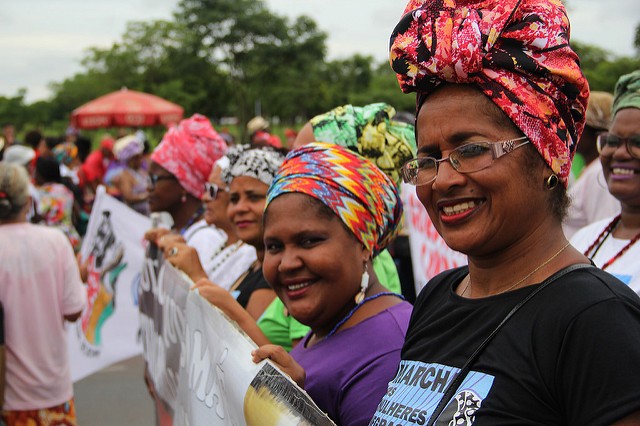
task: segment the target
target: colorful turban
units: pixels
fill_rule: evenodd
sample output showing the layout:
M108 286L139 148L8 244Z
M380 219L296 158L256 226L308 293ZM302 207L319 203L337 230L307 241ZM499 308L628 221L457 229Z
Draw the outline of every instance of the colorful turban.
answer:
M316 141L334 143L348 148L370 160L389 176L398 185L400 181L399 170L404 163L414 157L416 153L414 125L390 120L395 114L395 109L384 103L375 103L361 107L346 105L338 107L324 114L318 115L310 120Z
M612 115L614 116L620 110L626 108L635 108L640 109L640 69L629 74L623 75L616 84L615 89Z
M569 45L569 22L561 0L411 0L391 37L390 61L404 92L418 91L418 106L442 83L471 84L477 87L499 107L532 142L550 167L566 186L575 149L583 129L589 91L588 84L579 67L578 57Z
M65 142L55 146L52 151L54 156L59 164L63 164L66 166L70 166L75 158L77 158L78 150L77 146L71 142Z
M177 125L169 129L152 154L150 159L160 165L176 177L182 187L192 195L198 198L202 196L204 185L207 181L214 163L225 154L227 147L225 142L214 129L207 118L196 113L193 117L183 120Z
M270 185L278 169L281 165L284 159L284 155L274 149L267 147L257 147L253 148L247 145L235 145L229 149L226 155L229 160L229 166L223 170L222 178L228 185L235 177L244 176L252 177L259 180L267 185Z
M119 139L115 142L113 151L116 158L119 162L125 163L135 156L143 153L144 147L143 142L141 142L137 136L133 135L129 135Z
M287 193L303 193L320 201L332 210L363 245L375 256L395 237L402 215L402 207L397 188L393 181L370 161L349 149L331 143L315 142L290 152L272 182L267 194L266 209L271 201L280 195Z

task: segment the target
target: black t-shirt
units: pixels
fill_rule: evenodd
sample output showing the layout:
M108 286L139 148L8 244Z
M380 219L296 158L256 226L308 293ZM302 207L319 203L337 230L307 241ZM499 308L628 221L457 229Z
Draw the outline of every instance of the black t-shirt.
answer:
M436 424L444 425L604 425L620 419L640 409L640 299L632 290L610 275L594 267L571 272L555 281L524 305L498 333L479 356ZM468 272L467 266L440 274L427 284L416 302L403 348L401 365L370 425L424 425L438 404L448 384L473 352L514 306L526 297L536 286L530 286L483 299L466 299L455 294L455 287Z
M242 281L232 293L236 298L237 302L244 308L246 308L252 293L256 290L261 289L270 289L270 286L264 277L262 270L262 268L258 268L258 269L251 271Z

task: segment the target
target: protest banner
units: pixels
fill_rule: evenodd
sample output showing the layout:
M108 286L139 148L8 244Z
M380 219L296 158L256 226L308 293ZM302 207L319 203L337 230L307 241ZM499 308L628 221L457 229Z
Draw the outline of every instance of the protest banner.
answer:
M164 264L161 258L157 259L147 258L139 292L140 324L144 358L146 363L147 373L154 386L154 391L171 414L174 413L178 387L178 376L180 365L180 356L185 343L185 332L186 304L191 284L186 276L169 264Z
M161 255L159 259L147 258L140 288L140 319L145 359L148 373L153 388L167 412L172 416L174 425L274 425L333 425L332 421L321 412L309 396L267 359L257 365L252 362L251 351L257 347L241 330L218 309L212 306L197 293L188 291L193 284L187 276L162 260Z
M144 262L143 235L150 226L150 220L107 194L103 186L98 189L81 251L83 260L88 258L87 305L78 321L67 325L67 341L69 352L72 380L77 381L114 363L141 354L142 348L139 338L139 319L137 303L137 288L139 284Z
M247 425L251 426L288 425L333 425L332 421L322 413L309 396L287 376L283 374L268 359L256 365L252 362L251 351L257 347L245 334L218 309L214 307L196 293L190 293L187 304L186 344L181 363L179 396L174 422L175 426L204 424L215 425Z
M409 239L416 292L417 295L429 280L442 271L467 264L466 256L449 248L445 242L440 236L435 228L424 207L416 196L416 187L404 184L401 189L405 218L405 225L408 229Z

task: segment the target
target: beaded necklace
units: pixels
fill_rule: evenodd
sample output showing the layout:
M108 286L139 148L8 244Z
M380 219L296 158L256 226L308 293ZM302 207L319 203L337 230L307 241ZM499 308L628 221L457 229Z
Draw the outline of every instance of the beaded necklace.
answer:
M211 267L209 269L209 274L214 272L228 259L239 250L239 248L245 243L239 239L237 242L232 244L227 247L222 246L223 250L214 254L211 258L211 260L222 255L220 259Z
M587 250L585 250L584 255L588 257L592 260L595 256L607 238L611 235L621 222L621 213L614 218L600 234ZM604 270L612 264L618 259L636 242L640 239L640 232L639 232L617 253L600 268ZM589 255L593 251L590 257Z
M333 328L324 338L324 340L328 338L337 332L337 331L345 322L349 320L354 313L363 305L369 301L376 299L382 296L386 296L389 295L398 297L405 301L405 297L400 294L395 293L391 292L382 292L365 298L358 304L342 319L336 324Z

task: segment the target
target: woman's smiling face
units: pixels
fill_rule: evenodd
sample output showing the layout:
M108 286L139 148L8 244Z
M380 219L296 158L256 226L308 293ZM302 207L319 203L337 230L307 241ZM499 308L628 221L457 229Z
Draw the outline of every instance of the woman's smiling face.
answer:
M529 170L525 155L538 155L528 144L494 160L487 168L466 174L456 171L448 161L441 162L435 180L428 184L417 187L417 195L429 214L437 230L451 248L469 255L483 255L508 246L532 231L550 212L548 198L544 191L543 184L545 171L542 162L539 170ZM447 157L453 149L465 144L484 141L493 142L518 138L523 136L516 127L510 124L504 113L479 91L469 86L455 85L445 85L428 97L419 111L416 131L419 157L433 157L437 159ZM534 187L533 182L539 181L540 185Z
M324 210L320 202L304 194L293 193L280 195L270 203L265 219L265 255L263 263L263 271L266 278L293 317L302 323L311 327L317 335L325 335L353 306L355 296L358 292L367 254L362 244L344 226L338 217L329 210Z
M238 176L231 181L229 188L229 203L227 209L228 216L236 230L237 236L243 241L259 249L263 247L263 240L262 221L268 185L255 178L246 176Z
M600 155L600 160L603 168L603 172L609 189L609 192L621 202L623 209L628 208L640 209L640 159L635 158L630 155L624 143L621 143L615 151L611 155L607 156ZM626 108L618 111L613 120L609 133L622 138L627 138L633 136L640 135L640 109L636 108Z

